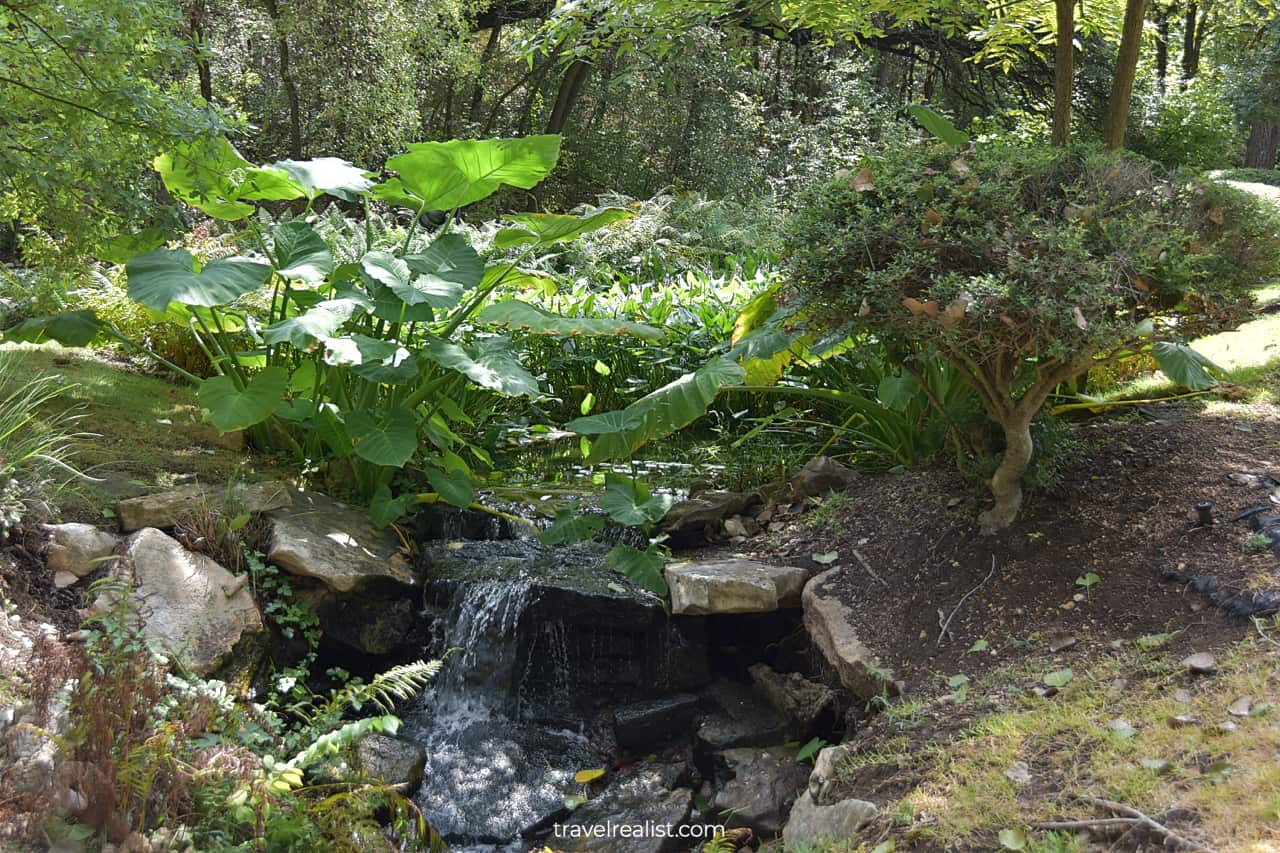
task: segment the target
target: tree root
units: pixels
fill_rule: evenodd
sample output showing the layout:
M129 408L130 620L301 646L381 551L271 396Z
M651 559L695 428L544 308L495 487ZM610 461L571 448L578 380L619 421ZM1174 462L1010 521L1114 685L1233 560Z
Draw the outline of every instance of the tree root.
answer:
M1036 824L1034 828L1048 830L1100 830L1127 827L1126 835L1136 828L1141 827L1175 845L1177 849L1210 853L1209 849L1169 828L1137 809L1124 804L1104 799L1091 797L1076 797L1079 801L1103 809L1115 815L1124 815L1120 817L1041 822Z

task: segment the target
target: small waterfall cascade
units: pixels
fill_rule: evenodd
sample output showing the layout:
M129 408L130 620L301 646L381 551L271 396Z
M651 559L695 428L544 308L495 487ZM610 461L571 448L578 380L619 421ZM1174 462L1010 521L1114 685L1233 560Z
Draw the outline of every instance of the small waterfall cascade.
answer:
M675 688L701 652L698 638L685 638L673 627L659 600L605 567L605 543L544 547L531 537L516 535L503 524L454 519L438 522L421 544L427 562L424 615L431 640L427 655L448 654L441 676L404 711L405 734L426 748L425 782L414 799L456 852L528 850L528 838L565 814L565 798L580 792L576 771L604 766L608 744L592 740L593 726L613 703L633 701Z

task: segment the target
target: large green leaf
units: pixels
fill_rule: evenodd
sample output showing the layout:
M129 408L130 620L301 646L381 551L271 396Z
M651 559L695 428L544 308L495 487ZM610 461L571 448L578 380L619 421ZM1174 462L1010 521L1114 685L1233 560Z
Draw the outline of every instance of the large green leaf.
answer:
M629 477L606 472L605 479L606 485L600 499L600 506L614 521L627 526L647 527L660 521L677 500L670 494L651 495L642 483Z
M358 306L354 300L348 299L324 300L302 314L273 324L263 330L263 339L269 344L276 345L287 342L299 349L311 346L324 338L329 338L354 312Z
M510 139L459 140L410 144L408 152L388 159L386 167L399 174L398 184L387 188L395 193L406 190L421 200L421 205L408 205L417 210L430 209L451 210L484 199L504 184L529 190L548 176L558 159L561 139L556 134ZM375 189L374 195L389 201L385 194Z
M638 400L618 413L607 413L575 419L564 426L568 430L586 435L595 435L587 461L593 463L612 458L629 456L649 441L666 436L701 417L723 387L742 383L745 370L728 357L720 356L710 361L698 370L688 374Z
M605 519L597 514L579 514L580 503L575 501L557 511L553 523L547 528L539 533L539 540L545 545L571 544L591 539L603 529Z
M371 498L369 508L370 519L376 527L383 528L400 519L416 503L417 495L411 491L393 498L390 489L387 485L380 485Z
M195 259L185 249L165 250L161 249L133 257L126 264L129 297L159 311L164 311L171 302L206 307L225 305L263 285L271 274L271 265L243 257L235 257L211 261L197 273Z
M447 502L452 505L463 508L469 507L473 501L474 497L472 481L467 471L458 469L447 471L432 467L427 467L426 476L433 489Z
M55 315L29 318L3 331L1 337L6 341L37 343L52 340L64 346L75 347L87 346L98 338L105 325L91 309L82 309Z
M921 105L913 105L908 108L908 112L931 134L945 143L954 147L964 146L969 140L969 136L955 127L951 121L941 114Z
M322 282L333 269L334 260L328 246L311 225L301 220L291 220L276 226L273 232L275 244L275 259L279 274L287 279L300 279L314 285Z
M479 287L483 289L498 285L517 290L533 290L548 298L558 293L558 284L555 278L543 272L516 267L508 262L487 265Z
M402 407L397 407L389 410L373 412L358 410L347 413L345 420L346 429L355 442L355 454L374 464L393 467L403 467L412 457L418 444L417 421L412 411Z
M1161 370L1175 383L1192 391L1206 390L1217 385L1218 381L1209 371L1221 372L1221 368L1209 359L1185 344L1166 342L1156 342L1152 348L1152 356Z
M301 187L308 198L313 199L324 192L343 200L351 202L357 201L360 195L368 191L373 185L366 172L341 159L333 157L323 157L304 161L285 160L277 161L273 166L287 172Z
M251 167L233 175L236 180L232 191L235 197L244 200L263 200L276 201L297 199L304 195L303 188L285 170L273 167Z
M571 318L552 313L521 300L508 300L489 305L477 314L476 321L485 324L521 328L536 334L559 336L616 336L629 335L651 340L661 340L665 336L662 331L651 326L628 321L597 318Z
M408 288L412 274L405 261L388 252L379 250L366 253L360 260L360 270L362 275L385 287L391 288L397 292Z
M464 291L480 284L484 274L484 263L468 242L460 235L451 234L438 237L423 253L406 255L403 260L417 276L407 285L387 285L408 305L425 303L436 309L446 309L458 304Z
M244 389L238 389L231 376L218 376L207 379L201 383L198 393L199 404L209 411L211 421L223 433L252 426L265 420L271 415L286 393L289 379L287 371L283 368L274 366L266 368L249 378Z
M626 576L640 586L662 596L667 595L668 587L662 572L665 565L665 557L652 546L643 551L626 544L618 544L607 554L606 561L610 568Z
M232 175L252 167L227 140L221 137L205 137L178 146L171 152L159 155L153 160L153 166L160 175L166 188L175 198L202 211L213 218L227 220L243 219L254 211L254 206L237 201L236 186Z
M374 382L389 384L398 384L412 380L418 375L419 369L408 350L393 341L388 341L357 334L343 337L331 337L322 339L325 346L324 361L328 364L336 366L343 365L350 366L357 375Z
M120 234L102 241L95 252L95 257L106 262L123 265L131 256L163 247L168 237L167 231L158 227L150 227L137 232Z
M547 246L573 239L583 234L622 220L633 218L634 214L625 208L606 208L581 216L554 214L519 214L506 217L517 226L501 229L495 235L493 245L497 248L506 248L529 244Z
M508 344L500 338L481 341L471 352L459 345L430 335L421 350L421 354L444 367L457 371L481 386L507 396L537 396L540 392L537 382L519 362L511 352Z

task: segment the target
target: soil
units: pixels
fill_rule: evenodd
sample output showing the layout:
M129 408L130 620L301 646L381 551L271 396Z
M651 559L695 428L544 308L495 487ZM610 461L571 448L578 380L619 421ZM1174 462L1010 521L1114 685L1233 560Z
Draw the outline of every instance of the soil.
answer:
M1272 412L1236 408L1237 417L1196 414L1171 406L1147 408L1148 419L1080 424L1079 431L1090 445L1089 456L1070 473L1056 494L1029 494L1016 525L997 537L981 537L974 519L984 497L947 465L896 475L864 476L836 512L793 514L783 525L731 546L701 550L697 556L732 553L833 573L833 587L864 629L861 639L905 685L907 693L928 696L946 691L946 677L963 672L971 678L1033 653L1047 653L1064 666L1143 636L1179 632L1164 648L1211 651L1241 638L1248 625L1241 603L1276 604L1263 596L1280 588L1280 564L1272 551L1251 552L1247 520L1230 520L1251 507L1271 505L1268 475L1280 476L1280 419ZM1199 527L1195 503L1212 500L1215 525ZM1237 596L1234 614L1225 611L1203 592ZM833 552L838 556L825 566L812 558ZM982 652L969 651L978 641L986 641Z

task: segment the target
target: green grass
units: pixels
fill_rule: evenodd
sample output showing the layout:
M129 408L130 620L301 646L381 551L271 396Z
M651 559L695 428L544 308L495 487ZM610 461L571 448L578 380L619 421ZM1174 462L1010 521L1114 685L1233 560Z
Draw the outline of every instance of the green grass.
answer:
M204 422L193 388L138 373L121 363L108 361L93 351L48 345L2 344L0 350L20 352L22 369L16 372L18 381L38 375L61 375L70 387L39 413L46 417L69 413L76 417L75 430L89 434L77 444L76 464L101 483L83 482L62 507L65 517L92 520L119 497L143 493L172 485L175 481L192 477L201 482L220 483L232 478L251 480L279 474L269 460L220 445L217 430Z
M1038 844L1049 840L1029 827L1040 821L1092 817L1088 807L1071 801L1067 795L1101 796L1155 814L1171 807L1191 808L1200 820L1190 831L1216 850L1273 851L1280 836L1280 742L1279 708L1268 705L1280 652L1274 622L1219 655L1219 674L1189 682L1183 668L1167 655L1134 649L1077 670L1075 679L1050 700L1024 694L935 749L913 745L925 780L897 804L887 804L885 811L927 816L905 831L907 840L932 842L951 850L998 850L996 836L1003 828L1022 829ZM1026 762L1040 782L1032 795L1005 777L1015 761ZM1243 695L1254 698L1253 714L1231 718L1225 709ZM1181 726L1170 725L1170 718L1188 714L1200 722ZM1189 687L1191 701L1182 705L1174 696L1177 686ZM1003 674L1005 683L1018 683L1026 674L1016 669ZM1117 730L1115 720L1124 720L1129 726ZM1228 719L1236 728L1218 728ZM1121 677L1127 686L1114 687Z

